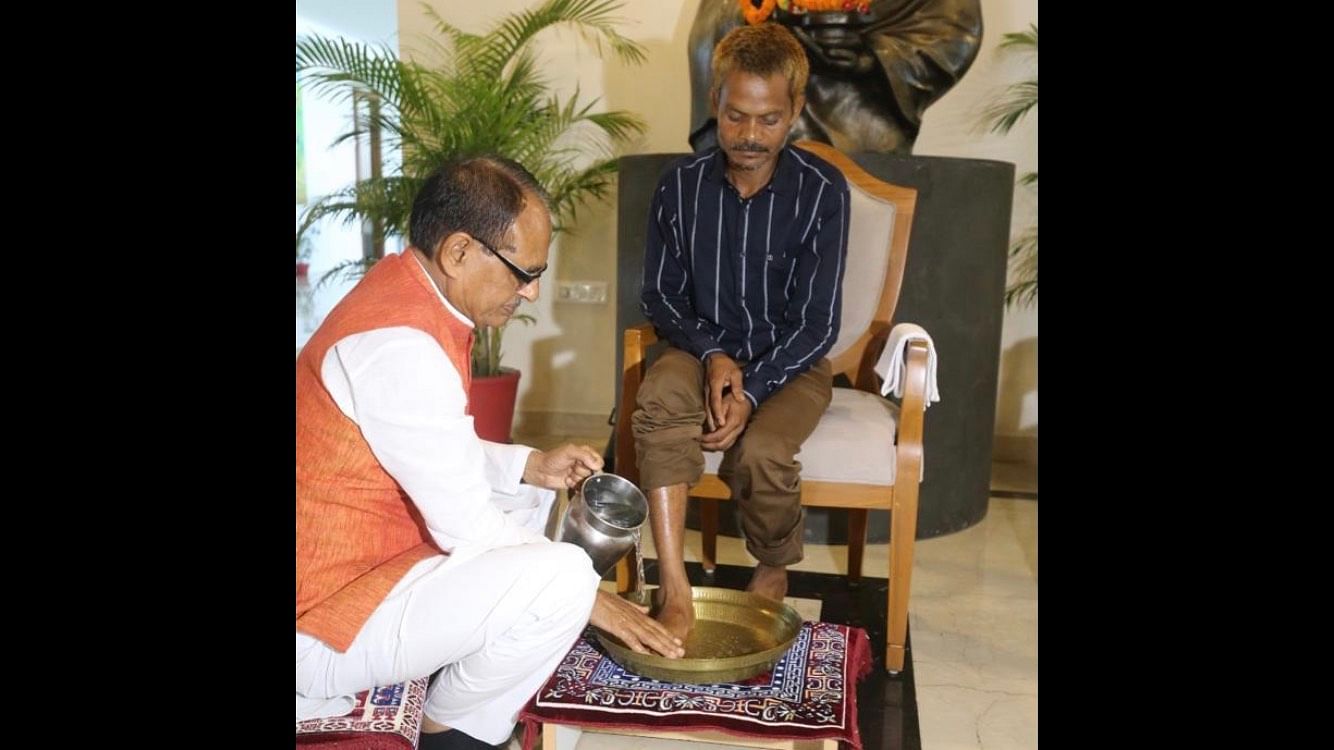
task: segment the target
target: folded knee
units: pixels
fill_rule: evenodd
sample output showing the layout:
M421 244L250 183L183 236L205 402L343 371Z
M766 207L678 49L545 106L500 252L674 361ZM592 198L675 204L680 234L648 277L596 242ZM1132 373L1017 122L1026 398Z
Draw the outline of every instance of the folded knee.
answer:
M552 594L561 598L569 598L575 601L586 601L590 609L600 578L593 569L591 558L583 549L571 543L561 542L543 546L551 548L544 551L544 559L538 562L539 568L548 574Z
M772 433L747 430L738 442L735 461L741 466L752 467L764 466L774 468L787 468L796 469L795 450L781 437Z

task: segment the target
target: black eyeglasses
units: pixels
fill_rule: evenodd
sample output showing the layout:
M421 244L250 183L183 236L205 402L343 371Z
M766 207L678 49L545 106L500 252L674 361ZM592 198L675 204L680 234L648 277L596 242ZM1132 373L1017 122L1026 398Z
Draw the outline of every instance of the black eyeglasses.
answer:
M549 264L543 266L534 273L527 272L509 260L501 253L486 243L474 236L474 240L496 257L504 264L520 283L521 288L529 285L538 280L547 269Z

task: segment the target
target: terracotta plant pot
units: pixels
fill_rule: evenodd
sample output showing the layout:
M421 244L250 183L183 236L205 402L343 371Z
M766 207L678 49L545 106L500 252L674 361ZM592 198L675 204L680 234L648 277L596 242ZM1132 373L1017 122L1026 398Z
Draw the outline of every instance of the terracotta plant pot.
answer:
M520 371L503 367L498 375L472 378L470 393L470 412L474 418L475 431L480 438L494 442L510 443Z

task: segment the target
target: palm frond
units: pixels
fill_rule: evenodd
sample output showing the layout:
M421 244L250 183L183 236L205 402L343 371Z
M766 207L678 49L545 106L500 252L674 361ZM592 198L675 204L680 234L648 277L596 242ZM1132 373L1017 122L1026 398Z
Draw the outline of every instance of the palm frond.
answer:
M1012 242L1008 253L1010 258L1019 259L1021 263L1030 263L1035 264L1038 245L1038 231L1036 227L1031 227Z
M590 200L600 200L605 198L614 181L618 166L616 159L607 159L596 163L572 175L565 176L548 187L552 197L553 214L561 218L561 231L569 230L566 224L573 222L576 216L578 206Z
M380 222L386 234L406 236L412 198L420 187L421 180L402 176L392 176L360 181L324 196L310 205L303 213L297 236L298 242L316 223L333 218L345 225L360 221Z
M319 35L298 37L296 44L296 77L314 93L336 103L348 100L358 91L370 91L376 93L389 108L398 109L402 96L402 65L392 50L386 46L375 47L341 38L330 38Z
M618 110L591 114L586 118L614 140L621 141L642 135L647 129L647 123L637 115L626 111Z
M364 275L374 264L377 259L369 258L358 258L341 262L322 275L316 285L317 290L336 279L340 278L345 281L352 281Z
M1009 85L1000 96L985 107L981 119L983 124L993 133L1008 134L1013 127L1038 105L1038 79L1035 73L1032 78ZM1037 25L1033 23L1028 31L1004 34L1000 49L1014 49L1024 53L1031 54L1035 64L1037 52Z
M1006 307L1017 305L1025 308L1029 308L1036 304L1038 297L1038 282L1036 278L1018 282L1006 289L1005 302Z
M992 132L1006 134L1026 115L1038 105L1038 83L1036 78L1011 85L1006 89L1006 93L996 101L987 106L983 116L985 121L990 123Z
M1005 303L1008 307L1016 303L1027 308L1036 302L1038 291L1038 231L1036 225L1015 239L1010 248L1009 255L1011 260L1010 271L1013 281L1005 292Z
M423 2L421 5L426 15L434 21L435 27L440 34L449 38L455 45L454 52L458 54L467 51L467 46L480 39L477 35L471 34L463 31L447 21L428 3ZM438 45L437 49L442 52L450 51L442 45Z
M601 57L604 41L624 63L639 64L647 58L644 47L620 34L615 27L622 19L614 15L623 5L612 0L548 0L540 6L515 13L506 18L492 31L484 36L476 48L471 50L465 65L480 74L498 77L506 64L540 32L555 25L573 25Z
M1038 27L1036 23L1031 23L1028 31L1024 32L1015 32L1004 34L1002 38L1001 48L1010 47L1030 48L1035 54L1038 47Z

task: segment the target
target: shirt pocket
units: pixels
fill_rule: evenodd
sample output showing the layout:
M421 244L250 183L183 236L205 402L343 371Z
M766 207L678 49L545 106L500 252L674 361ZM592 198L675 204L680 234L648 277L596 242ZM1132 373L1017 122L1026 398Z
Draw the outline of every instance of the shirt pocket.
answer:
M785 280L796 260L796 253L786 253L776 252L767 255L765 259L765 264L767 272L771 275L781 275Z
M793 269L796 262L796 253L788 254L773 253L767 256L765 267L766 279L766 284L769 290L771 303L775 294L781 295L793 274Z

